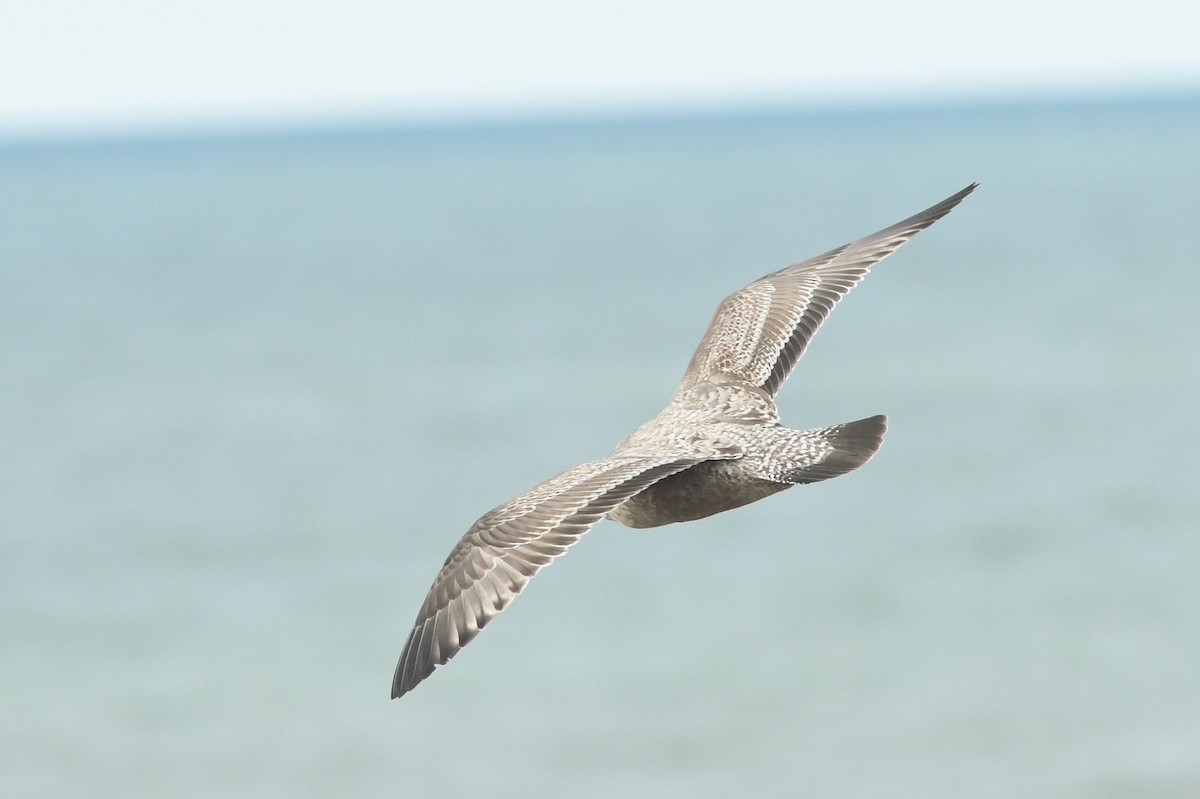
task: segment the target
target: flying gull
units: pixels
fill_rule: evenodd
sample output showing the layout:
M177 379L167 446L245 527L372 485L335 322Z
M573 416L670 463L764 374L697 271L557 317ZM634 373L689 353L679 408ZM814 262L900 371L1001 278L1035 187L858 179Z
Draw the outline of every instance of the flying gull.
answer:
M447 558L419 611L396 668L391 697L403 696L463 648L520 593L531 578L605 517L635 529L698 519L748 504L796 485L820 481L847 473L865 464L881 445L887 418L881 415L818 429L794 430L781 426L774 398L816 331L838 301L864 278L869 268L949 212L976 187L974 183L936 205L875 234L761 278L722 300L673 397L662 412L632 433L606 457L571 468L484 515L474 523Z

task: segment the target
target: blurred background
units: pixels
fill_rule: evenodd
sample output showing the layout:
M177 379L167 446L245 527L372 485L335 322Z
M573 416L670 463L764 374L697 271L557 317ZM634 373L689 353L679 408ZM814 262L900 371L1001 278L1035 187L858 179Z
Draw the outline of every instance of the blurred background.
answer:
M5 797L440 796L1200 797L1200 574L1196 220L1200 214L1200 5L1182 2L838 3L819 8L771 2L417 3L216 1L190 8L144 2L59 0L9 9L0 36L0 791ZM976 180L982 186L955 211L883 264L832 315L779 397L785 424L806 428L888 413L892 424L881 453L862 471L695 523L637 532L604 521L468 649L400 702L387 701L393 667L426 589L452 546L477 516L564 468L603 454L666 402L719 299L752 279L898 221Z

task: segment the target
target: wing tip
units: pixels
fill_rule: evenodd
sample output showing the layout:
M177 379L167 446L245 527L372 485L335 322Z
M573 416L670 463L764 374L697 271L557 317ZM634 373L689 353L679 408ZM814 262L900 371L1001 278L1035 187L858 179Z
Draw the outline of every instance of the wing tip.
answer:
M406 647L397 664L391 688L391 699L395 700L409 692L417 683L406 674L406 661L409 656L409 649Z
M438 664L431 650L432 632L426 629L429 625L428 621L415 625L398 660L392 683L391 698L397 699L409 692L432 673Z
M896 225L895 228L913 228L913 234L927 228L945 216L958 205L979 186L979 182L973 182L962 189L943 200Z
M431 666L420 673L415 669L406 667L405 659L408 653L406 652L398 663L391 688L391 699L395 700L405 695L431 674L436 666Z
M973 181L968 185L943 201L943 203L949 204L948 210L958 204L975 190L980 185L978 181Z

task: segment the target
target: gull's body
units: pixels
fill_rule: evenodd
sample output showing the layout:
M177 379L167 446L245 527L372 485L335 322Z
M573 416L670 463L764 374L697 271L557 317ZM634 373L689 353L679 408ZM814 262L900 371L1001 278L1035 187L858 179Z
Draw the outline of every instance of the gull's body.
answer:
M447 558L420 610L396 669L392 697L403 695L459 651L522 590L533 575L605 517L639 529L696 519L751 503L795 485L827 479L854 470L866 462L880 446L887 422L882 415L821 429L793 430L780 425L774 398L814 333L834 306L880 260L947 213L974 189L974 184L929 209L873 235L763 277L722 301L672 400L654 419L638 428L605 458L576 466L486 514L473 525Z

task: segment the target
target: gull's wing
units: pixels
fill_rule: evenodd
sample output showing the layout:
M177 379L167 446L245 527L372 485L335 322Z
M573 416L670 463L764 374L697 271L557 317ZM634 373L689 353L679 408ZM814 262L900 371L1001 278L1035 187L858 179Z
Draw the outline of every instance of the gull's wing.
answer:
M525 587L530 578L568 548L617 505L657 481L706 460L737 458L740 450L697 440L693 445L659 453L647 454L614 452L610 457L576 466L486 514L474 524L450 554L434 582L417 617L398 664L392 688L393 699L405 694L456 654Z
M681 389L705 381L717 374L733 375L773 394L777 393L814 334L836 303L867 274L868 269L951 210L977 186L973 184L930 208L881 231L804 262L781 269L758 280L722 300L683 378Z

